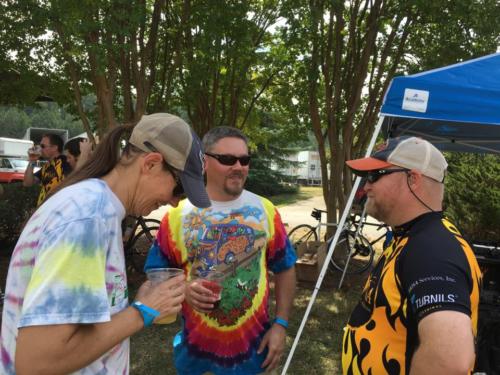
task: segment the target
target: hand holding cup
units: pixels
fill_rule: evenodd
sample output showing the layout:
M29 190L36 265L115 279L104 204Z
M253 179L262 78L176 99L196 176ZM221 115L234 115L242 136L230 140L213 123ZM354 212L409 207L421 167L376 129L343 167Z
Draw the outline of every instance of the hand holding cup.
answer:
M37 146L34 146L29 149L28 150L28 157L29 161L37 161L41 156L41 148L39 145L35 145Z
M146 305L160 312L160 316L155 320L155 324L168 324L174 322L177 314L182 308L182 303L185 297L185 277L182 269L170 268L156 268L147 271L148 281L143 284L137 294L136 298Z
M186 299L191 306L200 312L207 313L211 312L213 309L218 307L220 302L223 288L222 284L224 279L224 274L216 271L199 272L198 275L194 277L192 283L189 283L187 292Z

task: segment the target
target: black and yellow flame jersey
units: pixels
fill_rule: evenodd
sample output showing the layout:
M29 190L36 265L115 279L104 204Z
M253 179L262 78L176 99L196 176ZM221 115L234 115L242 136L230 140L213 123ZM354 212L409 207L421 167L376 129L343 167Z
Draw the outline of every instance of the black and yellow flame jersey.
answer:
M41 189L38 198L37 202L37 206L40 206L44 201L50 191L54 188L71 172L71 168L66 159L66 155L60 155L55 158L47 163L45 163L41 169L33 175L41 182Z
M439 211L422 215L394 231L395 235L389 247L386 248L364 286L361 300L353 311L344 332L343 341L342 364L344 374L408 374L412 357L418 344L418 324L421 319L430 313L443 310L453 310L465 313L471 317L473 333L476 337L481 272L471 248L453 224L443 217Z

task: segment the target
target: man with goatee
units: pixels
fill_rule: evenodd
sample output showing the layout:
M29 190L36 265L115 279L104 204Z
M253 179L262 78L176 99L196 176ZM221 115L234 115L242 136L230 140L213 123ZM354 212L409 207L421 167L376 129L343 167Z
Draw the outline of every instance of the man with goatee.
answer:
M206 187L212 206L204 210L195 207L186 199L167 214L161 224L156 241L150 251L146 267L179 267L184 269L190 280L183 309L183 328L174 341L175 366L178 374L257 374L270 371L277 367L284 351L286 331L295 288L295 253L289 241L278 211L269 200L245 190L244 186L249 170L250 159L247 137L235 127L216 127L208 132L203 139L207 183ZM200 278L214 271L219 272L221 293L213 293ZM269 288L269 270L274 274L276 305L274 318L270 319L268 310Z

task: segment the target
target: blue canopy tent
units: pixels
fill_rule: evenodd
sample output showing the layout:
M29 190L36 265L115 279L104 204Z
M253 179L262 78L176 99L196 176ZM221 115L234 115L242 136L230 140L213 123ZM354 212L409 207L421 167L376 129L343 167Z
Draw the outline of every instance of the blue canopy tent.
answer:
M386 138L404 135L413 135L427 139L437 147L445 151L500 153L500 52L473 60L413 75L394 78L385 96L379 120L365 155L370 156L381 128ZM290 364L310 312L322 283L335 248L351 208L354 197L360 182L360 177L357 177L327 254L312 295L286 362L281 374L285 375ZM345 276L344 269L339 288Z
M442 150L449 151L500 153L500 52L453 65L408 76L402 76L394 78L386 94L380 115L383 117L382 130L386 138L402 135L413 135L426 138Z

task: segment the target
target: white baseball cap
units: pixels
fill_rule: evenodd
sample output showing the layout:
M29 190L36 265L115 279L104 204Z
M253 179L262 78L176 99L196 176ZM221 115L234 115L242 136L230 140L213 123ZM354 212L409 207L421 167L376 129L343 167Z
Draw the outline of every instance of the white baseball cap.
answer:
M439 182L443 182L448 165L442 153L433 145L429 142L421 138L404 136L405 137L389 138L383 146L369 157L346 161L346 163L356 174L361 175L369 171L377 170L387 168L393 166L397 166L409 169L414 169L419 171L424 175L433 179Z

